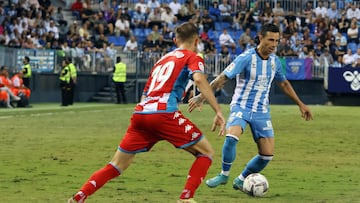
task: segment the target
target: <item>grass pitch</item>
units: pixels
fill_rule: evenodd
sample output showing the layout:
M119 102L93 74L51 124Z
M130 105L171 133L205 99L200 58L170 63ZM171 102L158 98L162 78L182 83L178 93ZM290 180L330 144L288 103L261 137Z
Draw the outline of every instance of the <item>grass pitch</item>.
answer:
M122 136L126 130L134 105L126 105L79 103L66 108L53 104L35 104L29 109L0 109L0 202L9 203L22 203L65 202L87 179L93 172L106 164L112 157ZM311 106L314 116L314 121L306 122L301 119L297 106L285 105L287 106L272 105L271 110L276 137L275 155L273 160L262 173L268 178L270 185L269 193L264 198L253 198L232 189L231 182L242 170L246 163L257 151L247 127L237 146L237 157L232 168L230 183L214 189L207 188L205 184L201 185L196 195L196 200L200 203L272 202L270 203L306 202L327 203L360 202L360 161L359 107ZM194 158L184 151L176 149L166 142L159 142L150 153L139 153L135 161L123 175L111 181L87 200L91 203L116 202L137 203L172 203L176 201L183 187L189 168ZM217 175L221 168L221 152L223 138L210 131L213 114L209 106L205 106L202 112L186 113L186 105L181 105L181 111L200 127L213 146L216 152L213 163L209 171L207 178ZM228 116L228 105L223 105L224 114Z

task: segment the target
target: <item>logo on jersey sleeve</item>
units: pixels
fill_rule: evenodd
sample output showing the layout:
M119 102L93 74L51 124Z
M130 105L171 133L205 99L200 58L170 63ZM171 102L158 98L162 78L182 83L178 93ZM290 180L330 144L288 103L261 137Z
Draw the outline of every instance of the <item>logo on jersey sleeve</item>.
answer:
M231 63L226 67L225 71L228 72L232 72L235 67L235 63L233 62Z
M205 71L205 68L203 62L199 62L198 65L199 69L203 72Z

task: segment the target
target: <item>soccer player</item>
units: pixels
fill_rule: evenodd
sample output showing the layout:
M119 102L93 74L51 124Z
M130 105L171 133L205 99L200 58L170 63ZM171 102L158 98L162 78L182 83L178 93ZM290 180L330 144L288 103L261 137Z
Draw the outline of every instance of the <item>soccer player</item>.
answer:
M100 188L108 181L122 174L132 162L137 153L149 151L158 141L165 140L174 145L175 147L186 150L196 157L190 169L186 183L177 203L196 203L193 197L196 190L205 177L212 162L213 150L210 144L198 127L185 117L178 109L178 104L181 100L186 85L190 77L194 80L195 84L216 114L213 123L212 130L215 130L217 126L220 126L219 135L224 135L225 125L225 120L211 88L205 77L204 70L204 63L202 58L196 54L196 48L199 40L196 26L191 23L184 23L175 29L175 42L179 48L168 53L156 62L151 72L144 89L142 99L136 106L126 133L119 145L118 149L109 164L94 173L75 195L67 201L70 202L82 202Z
M232 188L243 191L243 182L248 175L262 171L273 157L274 147L274 133L270 115L269 102L269 94L272 81L275 80L284 93L288 96L298 105L302 117L307 121L312 119L312 114L309 108L301 101L281 70L281 65L278 57L274 55L279 39L279 28L273 24L266 24L262 26L259 36L259 43L257 47L250 49L240 55L231 63L227 67L221 74L210 83L211 86L214 90L219 89L230 79L236 78L237 83L235 88L230 106L230 113L226 127L226 134L222 151L222 170L219 175L206 181L208 187L213 188L228 182L230 169L235 159L236 153L236 146L247 124L249 124L254 140L257 144L258 152L247 164L241 174L234 179ZM202 103L206 99L200 94L189 101L189 110L190 112Z

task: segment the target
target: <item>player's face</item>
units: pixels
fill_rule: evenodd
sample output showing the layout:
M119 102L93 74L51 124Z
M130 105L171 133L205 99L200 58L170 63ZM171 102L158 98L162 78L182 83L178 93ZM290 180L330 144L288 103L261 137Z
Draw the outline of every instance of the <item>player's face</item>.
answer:
M267 55L273 53L278 45L280 37L279 33L273 32L266 32L268 33L264 36L261 36L260 39L260 46L263 47L263 48Z

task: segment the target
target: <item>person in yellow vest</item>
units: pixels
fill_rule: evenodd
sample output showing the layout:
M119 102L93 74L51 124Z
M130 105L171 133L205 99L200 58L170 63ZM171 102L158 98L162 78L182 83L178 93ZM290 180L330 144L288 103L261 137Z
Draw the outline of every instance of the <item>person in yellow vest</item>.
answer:
M60 79L61 97L62 101L61 106L68 106L70 103L70 97L71 87L70 82L71 78L70 73L70 69L68 65L66 60L63 60L62 63L62 68L59 79Z
M74 95L75 89L77 82L77 73L76 66L72 63L72 59L71 58L67 58L67 63L69 68L70 74L70 84L71 88L70 93L70 101L69 105L72 105L74 101Z
M25 87L30 88L30 79L32 75L32 73L30 63L30 58L27 56L25 56L23 60L23 65L24 65L22 70L23 74L23 82Z
M117 98L117 103L119 104L123 103L125 104L127 103L127 99L125 94L125 90L126 74L127 74L126 69L127 69L126 64L121 61L121 57L119 55L116 59L116 63L114 67L113 75L112 79L114 84Z

